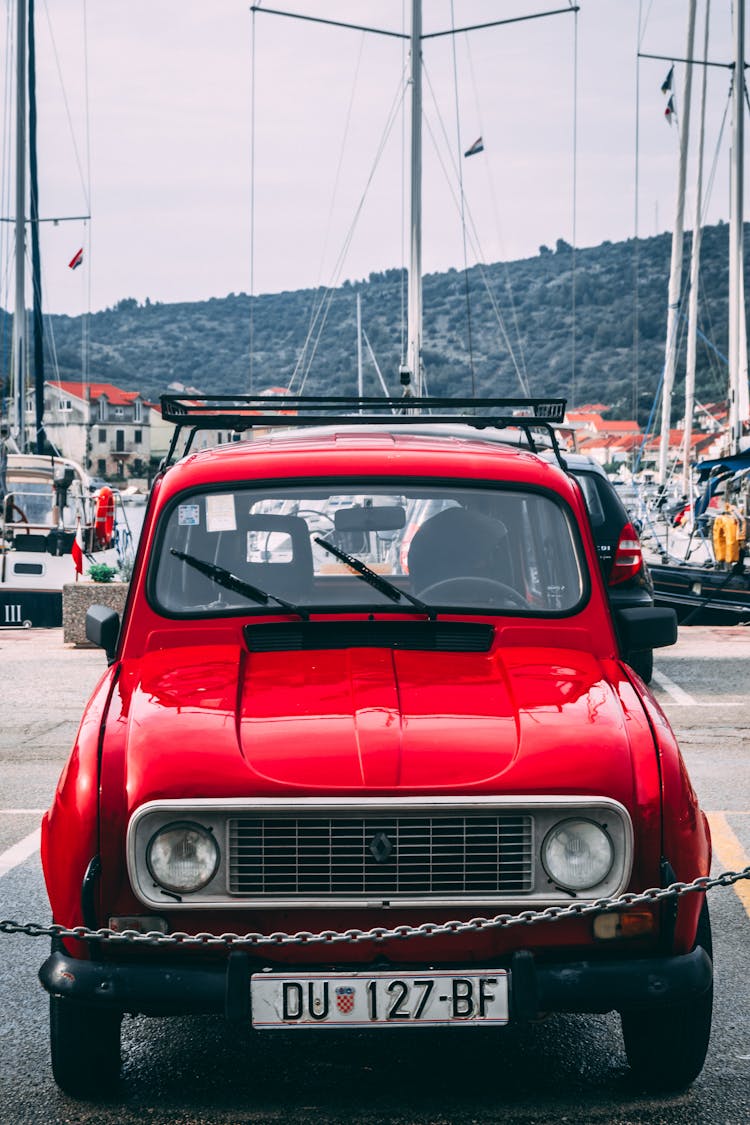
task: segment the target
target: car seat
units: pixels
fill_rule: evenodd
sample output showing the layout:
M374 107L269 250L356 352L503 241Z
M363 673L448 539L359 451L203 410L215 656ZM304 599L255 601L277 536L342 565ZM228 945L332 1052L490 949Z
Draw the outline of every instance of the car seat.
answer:
M235 557L231 570L237 576L268 593L293 601L305 600L310 597L314 575L309 529L305 520L298 516L277 515L264 513L248 515L238 521L237 532L233 534ZM258 561L253 559L250 545L264 535L271 536L287 536L283 551L276 549L267 560Z
M414 591L418 593L448 579L477 577L491 579L504 583L508 583L510 567L507 530L503 524L484 515L457 506L445 509L423 523L413 537L408 554L408 568Z

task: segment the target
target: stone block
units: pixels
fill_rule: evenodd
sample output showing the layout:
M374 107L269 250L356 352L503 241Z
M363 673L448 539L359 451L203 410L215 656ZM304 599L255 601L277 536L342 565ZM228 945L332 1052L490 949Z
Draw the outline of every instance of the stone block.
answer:
M85 626L86 611L93 605L103 605L113 609L122 615L129 587L128 583L119 582L105 583L96 583L89 580L63 585L63 642L80 647L93 647L86 637Z

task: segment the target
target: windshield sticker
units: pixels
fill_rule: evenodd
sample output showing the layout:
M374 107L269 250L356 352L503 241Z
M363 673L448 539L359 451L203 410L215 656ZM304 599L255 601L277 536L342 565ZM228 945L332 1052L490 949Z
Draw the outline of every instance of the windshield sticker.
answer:
M237 524L235 512L235 499L233 494L225 494L223 495L210 495L206 497L206 528L208 532L237 531Z
M178 526L197 526L200 522L200 509L198 504L182 504L178 506Z

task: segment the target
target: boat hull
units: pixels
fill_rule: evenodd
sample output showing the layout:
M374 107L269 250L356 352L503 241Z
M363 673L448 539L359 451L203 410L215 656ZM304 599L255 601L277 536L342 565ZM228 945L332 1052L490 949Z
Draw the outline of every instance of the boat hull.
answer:
M656 565L651 564L650 569L654 584L654 604L673 608L677 612L679 624L706 625L739 624L750 622L750 575L743 573L738 574L701 567L662 564Z
M6 629L33 628L53 628L62 626L62 590L43 591L37 590L0 587L0 628Z

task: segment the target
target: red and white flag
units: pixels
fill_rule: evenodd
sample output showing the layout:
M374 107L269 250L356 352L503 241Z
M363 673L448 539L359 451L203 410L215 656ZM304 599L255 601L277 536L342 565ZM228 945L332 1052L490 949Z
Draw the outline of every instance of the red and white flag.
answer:
M81 266L83 262L83 248L80 248L68 264L70 269L74 270Z
M76 580L83 570L84 543L82 531L79 518L77 522L75 538L71 547L71 551L76 571Z

